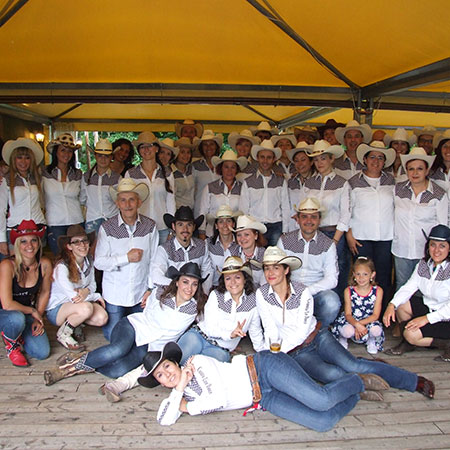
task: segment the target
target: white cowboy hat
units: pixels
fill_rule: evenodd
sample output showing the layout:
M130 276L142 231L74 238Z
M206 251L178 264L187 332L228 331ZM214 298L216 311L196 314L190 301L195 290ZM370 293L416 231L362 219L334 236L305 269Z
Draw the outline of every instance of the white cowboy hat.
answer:
M435 159L435 155L428 155L425 149L421 147L413 147L409 153L405 155L400 155L401 161L403 168L406 173L406 165L409 161L414 160L422 160L426 162L430 169Z
M445 140L450 139L450 129L446 129L444 133L439 133L434 136L433 143L433 147L436 148L437 148L442 140Z
M217 210L215 214L207 214L206 216L208 223L212 223L216 220L222 218L235 218L241 215L242 215L242 211L233 211L231 207L230 206L226 204L222 204Z
M297 142L295 135L291 133L284 133L277 135L273 135L271 138L271 140L274 146L277 147L280 140L286 139L290 141L294 148L296 146Z
M241 133L235 132L231 132L228 137L228 143L235 151L237 142L241 139L244 139L250 141L252 145L259 144L260 142L260 138L256 136L254 136L250 130L246 129L245 129L240 132Z
M310 125L305 125L307 126L298 126L294 127L294 134L297 140L299 134L301 133L305 133L311 135L315 139L319 138L319 134L316 128L311 127Z
M269 140L264 140L261 144L257 145L253 145L251 151L251 155L254 160L257 160L257 156L260 151L265 150L269 150L273 152L275 156L275 160L278 160L281 156L282 153L280 148L274 147L274 146L271 140L267 139Z
M251 260L250 262L257 267L261 267L265 265L284 264L288 265L291 270L295 270L301 267L302 263L301 259L295 256L289 256L281 249L275 246L269 246L265 251L263 258L262 263L255 260Z
M244 272L251 276L252 276L252 271L248 263L244 263L240 257L234 256L230 256L225 259L221 272L219 273L223 274L230 274L240 272Z
M165 148L169 150L173 153L173 158L176 158L178 154L179 150L175 145L177 145L176 144L173 139L167 137L159 141L160 146L161 148ZM190 146L191 146L190 142L188 139Z
M344 150L341 145L330 145L329 141L323 140L316 140L314 144L306 154L311 158L324 154L328 154L332 155L336 158L340 157L344 154Z
M239 167L241 171L248 165L248 161L246 158L242 157L238 157L236 153L232 150L226 150L220 157L216 156L211 157L211 162L214 167L218 167L217 166L225 161L231 161L236 163Z
M294 162L294 158L297 153L302 152L306 153L307 154L312 148L312 146L303 141L301 141L297 143L295 148L293 149L287 150L286 153L287 156L291 162Z
M219 133L215 134L212 130L205 130L200 138L196 137L194 137L193 144L194 142L196 148L199 148L201 142L208 140L213 140L217 144L220 149L223 143L223 135Z
M75 151L76 150L82 147L81 146L80 144L76 144L73 136L69 133L63 133L48 143L47 147L46 148L48 153L52 153L54 147L57 146L62 145Z
M199 137L202 135L203 131L203 126L201 123L194 121L190 119L187 119L182 122L177 122L175 125L175 132L176 134L180 139L181 135L182 127L189 126L194 128L196 132L196 136Z
M133 145L138 149L139 145L145 144L152 145L159 142L153 132L149 131L144 131L139 134L137 139L133 141Z
M133 179L129 178L122 178L118 184L117 188L110 186L109 190L112 200L116 201L118 194L125 192L136 192L143 203L149 195L149 188L145 183L141 183L137 184Z
M364 161L364 157L368 152L375 151L383 153L385 157L384 168L391 166L394 162L396 157L396 153L394 149L385 147L383 141L373 141L368 145L364 143L359 145L356 151L356 155L357 159L361 164L365 165Z
M298 207L294 204L294 211L310 214L321 212L321 206L319 200L313 197L308 197L303 200Z
M403 128L397 128L392 136L391 136L387 134L385 135L383 140L386 146L386 147L390 147L393 140L394 141L401 141L406 142L408 143L410 147L415 144L416 144L417 140L417 136L413 135L409 137L407 131Z
M271 133L271 135L278 134L280 130L276 127L272 127L267 121L262 121L255 127L249 127L254 136L257 132L262 131L266 131Z
M88 146L89 147L87 147L90 152L95 153L107 155L112 155L113 151L111 142L107 139L100 138L97 142L94 149Z
M436 128L430 125L427 125L420 129L414 129L413 132L417 137L420 137L422 135L428 135L435 136L435 135L437 132Z
M2 156L4 160L9 167L10 163L11 153L17 148L21 147L25 147L32 151L35 159L36 165L39 165L43 158L43 151L40 145L35 141L29 138L24 138L22 137L15 140L8 140L4 145L2 151Z
M236 232L248 229L255 230L263 234L267 232L267 229L265 225L258 221L253 217L249 215L240 215L237 220L236 227L233 231Z
M363 136L363 142L368 143L371 141L372 131L369 125L365 124L360 124L356 120L352 120L344 127L340 127L336 128L335 132L335 136L337 140L340 144L344 144L344 137L346 132L352 130L356 130L361 132Z

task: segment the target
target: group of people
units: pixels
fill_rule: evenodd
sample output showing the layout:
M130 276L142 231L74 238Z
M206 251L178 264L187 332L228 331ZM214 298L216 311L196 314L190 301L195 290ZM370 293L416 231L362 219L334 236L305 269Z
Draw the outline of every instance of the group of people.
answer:
M361 399L380 401L388 386L419 392L433 399L435 387L431 381L382 362L355 357L348 350L348 339L365 344L370 355L383 350L384 326L400 323L401 343L389 351L397 356L418 346L442 348L441 360L450 361L450 240L448 195L450 158L450 132L440 133L428 127L417 131L417 144L402 128L385 137L354 121L346 125L330 121L317 130L299 126L290 133L280 133L265 121L253 129L229 134L229 149L222 151L223 136L204 129L198 122L187 120L175 126L179 140L157 139L151 131L142 132L135 141L100 139L92 150L97 163L83 175L75 166L76 143L67 132L48 143L52 163L41 170L42 148L29 138L6 142L1 153L9 168L0 185L0 205L2 209L0 253L6 258L0 264L0 328L10 361L17 366L29 365L26 355L40 359L48 358L50 350L43 317L57 327L57 341L70 351L58 359L58 366L43 373L47 386L69 376L97 371L113 379L99 389L111 401L119 401L123 392L140 384L151 388L158 384L174 389L162 404L157 419L162 424L173 424L184 411L193 414L252 406L264 408L279 416L321 431L329 429ZM108 345L86 352L83 325L101 326ZM256 355L248 357L231 356L248 332ZM392 258L395 265L396 294L391 298ZM56 259L42 255L46 240ZM135 147L142 161L136 166L131 165Z

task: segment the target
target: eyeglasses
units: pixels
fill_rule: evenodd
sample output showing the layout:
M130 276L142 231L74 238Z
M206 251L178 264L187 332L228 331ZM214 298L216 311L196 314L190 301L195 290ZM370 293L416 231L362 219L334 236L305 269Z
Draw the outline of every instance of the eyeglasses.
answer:
M379 156L373 155L371 155L367 157L369 159L373 161L377 160L382 161L386 160L385 159L385 157L380 155Z
M75 240L70 242L71 245L80 246L85 244L89 244L89 239L87 238L83 238L85 239Z

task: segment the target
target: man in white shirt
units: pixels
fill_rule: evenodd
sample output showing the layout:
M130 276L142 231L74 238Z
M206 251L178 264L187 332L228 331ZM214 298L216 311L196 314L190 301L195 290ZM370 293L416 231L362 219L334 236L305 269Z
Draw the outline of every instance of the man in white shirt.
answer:
M146 216L138 214L138 210L149 193L147 185L143 183L136 184L133 179L125 178L120 181L116 189L110 187L110 193L120 212L102 224L99 231L95 254L95 268L104 271L102 286L103 296L106 302L106 307L109 317L109 321L103 328L104 337L109 340L113 328L121 318L135 312L141 312L150 293L148 281L150 262L155 256L159 239L159 235L154 221Z
M239 209L246 214L254 217L266 226L267 230L264 236L267 239L269 247L275 245L282 232L287 232L289 227L290 214L289 195L285 178L274 173L273 168L274 162L281 157L281 150L274 147L273 143L269 140L265 140L259 145L253 145L251 153L253 158L258 162L258 170L243 181L239 203Z
M314 316L322 323L322 327L327 328L335 319L340 309L341 305L338 294L332 290L337 287L338 275L337 256L335 243L319 230L321 216L319 200L313 198L306 198L297 209L296 219L300 229L285 234L279 239L277 246L285 251L287 255L299 257L303 263L300 269L291 272L291 276L293 280L301 282L307 286L314 299Z
M196 228L203 222L204 216L202 215L195 219L191 208L186 206L182 206L175 211L175 215L167 214L164 215L164 221L168 228L173 230L175 236L169 239L164 243L158 247L155 257L152 260L150 270L150 287L165 286L170 284L171 279L166 277L167 269L172 266L178 269L186 263L191 262L197 263L201 270L202 278L208 277L203 284L204 292L208 295L212 285L212 281L213 277L208 275L212 274L213 268L211 260L206 243L202 240L197 238L193 238L193 234Z

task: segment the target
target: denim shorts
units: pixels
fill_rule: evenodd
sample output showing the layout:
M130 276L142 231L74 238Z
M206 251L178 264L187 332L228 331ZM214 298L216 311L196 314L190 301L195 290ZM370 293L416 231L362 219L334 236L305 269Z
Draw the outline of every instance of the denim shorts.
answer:
M58 313L60 309L64 303L63 303L51 309L46 311L47 318L53 325L57 326L57 322L56 321Z

